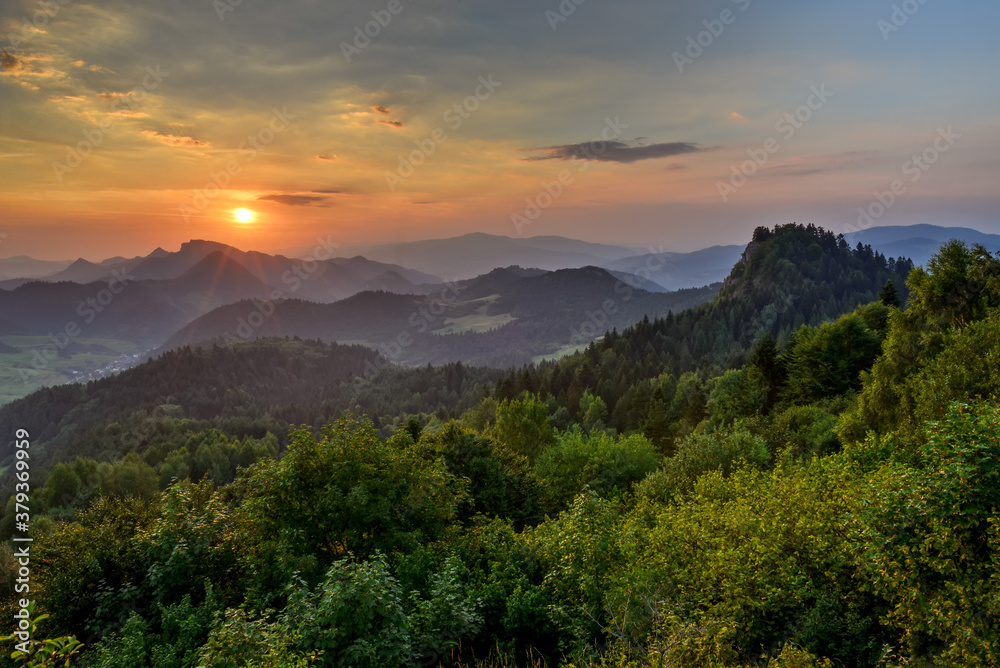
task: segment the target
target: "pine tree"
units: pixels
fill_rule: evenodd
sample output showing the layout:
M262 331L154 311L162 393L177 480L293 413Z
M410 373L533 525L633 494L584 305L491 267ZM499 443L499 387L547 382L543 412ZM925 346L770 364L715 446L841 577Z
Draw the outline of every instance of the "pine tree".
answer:
M891 307L900 307L901 303L895 283L889 278L879 294L880 301L884 304Z

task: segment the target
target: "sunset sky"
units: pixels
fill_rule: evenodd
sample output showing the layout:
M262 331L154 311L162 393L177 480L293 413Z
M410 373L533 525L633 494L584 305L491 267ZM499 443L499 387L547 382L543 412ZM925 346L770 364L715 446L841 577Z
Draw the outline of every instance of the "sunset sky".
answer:
M600 242L685 250L746 241L754 226L799 221L843 232L897 180L897 196L875 225L955 224L1000 233L1000 5L993 0L687 1L583 0L516 0L148 0L144 1L3 0L0 11L0 258L23 253L42 259L130 257L199 237L267 251L307 246L319 235L347 243L448 237L475 231L512 236L560 235ZM731 179L734 166L753 175Z

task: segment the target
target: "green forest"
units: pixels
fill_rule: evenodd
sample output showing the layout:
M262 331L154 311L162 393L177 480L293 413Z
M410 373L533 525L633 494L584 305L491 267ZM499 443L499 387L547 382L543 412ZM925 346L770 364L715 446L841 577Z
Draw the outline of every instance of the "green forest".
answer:
M982 247L949 241L924 267L857 246L816 226L760 227L714 301L616 330L563 360L503 371L462 365L398 368L367 348L291 338L175 350L110 379L45 389L0 409L1 433L30 432L33 645L11 655L15 639L5 638L0 665L108 668L509 667L986 667L1000 665L1000 262ZM20 606L15 590L15 447L8 441L0 452L2 613L8 627Z

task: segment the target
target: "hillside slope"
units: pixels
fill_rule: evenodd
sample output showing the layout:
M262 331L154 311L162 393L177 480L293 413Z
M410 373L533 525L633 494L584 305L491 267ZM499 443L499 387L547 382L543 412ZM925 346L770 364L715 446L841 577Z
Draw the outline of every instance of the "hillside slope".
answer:
M547 391L575 411L584 390L599 393L612 413L618 401L638 379L654 378L665 372L677 374L696 369L719 371L741 365L753 343L766 333L774 336L782 347L802 325L816 325L835 318L877 298L885 283L891 280L905 299L905 282L913 264L905 258L888 259L866 246L851 249L845 240L821 228L793 224L757 230L714 301L666 317L646 319L618 335L609 336L589 347L586 351L545 367L513 373L503 382L501 396L514 396L526 389Z
M502 367L529 363L533 357L557 354L568 347L587 344L610 329L626 327L648 316L653 318L703 303L715 296L718 286L658 294L632 287L603 269L592 267L545 272L509 267L422 296L393 294L381 291L365 292L328 305L287 299L263 304L245 302L224 306L197 319L173 335L163 346L164 351L190 345L203 345L216 340L246 340L259 337L292 336L344 343L361 343L380 350L397 362L415 364L456 362Z

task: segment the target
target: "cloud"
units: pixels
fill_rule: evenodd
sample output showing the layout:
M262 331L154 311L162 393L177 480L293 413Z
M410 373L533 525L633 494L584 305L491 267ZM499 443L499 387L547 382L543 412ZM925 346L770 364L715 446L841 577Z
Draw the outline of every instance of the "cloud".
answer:
M147 137L168 146L186 148L205 148L210 146L209 142L186 136L179 136L150 130L146 130L141 133Z
M290 206L312 206L324 201L326 198L321 196L309 195L271 194L258 197L258 201L268 201Z
M388 121L380 120L379 123L387 125L396 128L401 128L405 127L403 122L398 120Z
M703 151L695 143L679 142L644 145L632 145L619 141L590 141L582 143L531 149L545 151L545 155L528 157L526 161L553 160L570 160L574 159L606 162L629 163L649 159L654 159Z
M391 113L389 107L378 105L371 108L376 112L382 114L386 114L386 115Z
M821 173L842 171L852 169L866 165L879 155L879 151L867 150L858 150L817 156L792 158L784 163L770 166L761 171L763 175L787 177L798 176L808 176Z
M315 159L326 161L332 161L336 160L337 155L325 154L315 155Z
M4 51L0 53L0 69L9 70L15 69L19 66L19 62L15 55L8 52Z

